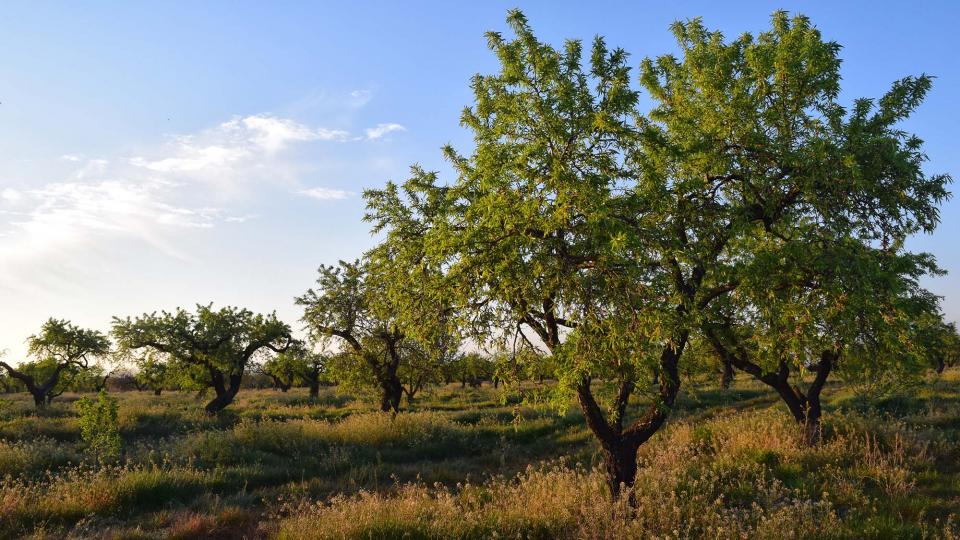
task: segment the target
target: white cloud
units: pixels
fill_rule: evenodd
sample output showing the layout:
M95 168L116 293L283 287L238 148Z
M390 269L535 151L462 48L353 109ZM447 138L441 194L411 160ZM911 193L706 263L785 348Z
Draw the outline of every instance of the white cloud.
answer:
M365 132L367 140L373 140L381 138L391 132L398 131L406 131L405 127L396 123L381 123L372 128L367 128Z
M18 202L22 198L22 194L18 191L11 188L4 188L0 193L0 199L12 203Z
M324 128L312 128L290 119L264 114L243 117L236 117L215 127L196 134L176 136L148 157L139 156L129 159L129 163L135 167L174 177L206 180L228 190L254 177L268 177L278 175L283 167L274 167L279 154L295 144L313 141L343 142L353 140L348 131Z
M270 185L319 200L334 201L351 198L353 192L325 187L304 188L300 183L301 174L308 170L315 174L316 166L288 151L297 145L359 142L365 138L343 130L309 126L292 119L266 114L237 117L197 133L171 136L155 147L140 148L135 157L88 158L80 154L65 154L60 157L74 168L59 181L0 189L0 290L25 290L24 286L43 290L51 276L68 283L73 268L87 268L126 256L139 245L178 259L190 259L188 252L198 232L221 225L243 223L258 216L243 212L245 201L256 201L267 195L262 186ZM394 124L380 124L366 131L366 138L378 138L404 127ZM366 93L358 93L355 99L370 99Z
M297 192L297 193L320 200L343 200L348 198L353 194L349 191L319 187L312 188L306 189Z
M211 228L220 213L215 208L192 209L165 202L169 185L157 182L133 182L121 180L102 180L94 182L66 182L50 184L39 189L24 191L20 199L25 210L0 230L0 259L7 261L27 261L68 249L76 249L100 237L135 237L157 246L164 245L160 240L160 228Z

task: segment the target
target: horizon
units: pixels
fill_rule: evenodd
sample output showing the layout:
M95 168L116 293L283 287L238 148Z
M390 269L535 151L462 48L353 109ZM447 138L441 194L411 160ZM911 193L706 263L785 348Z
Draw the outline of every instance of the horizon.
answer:
M14 364L25 360L25 341L50 316L107 332L112 318L210 303L272 312L298 330L300 311L293 298L314 285L317 266L355 258L375 243L363 218L362 190L405 179L408 167L416 162L452 180L439 148L449 142L462 151L471 148L469 133L459 126L459 110L471 103L470 76L493 71L497 61L486 47L485 31L506 31L507 3L453 6L440 3L379 4L375 7L290 5L281 10L255 4L165 4L160 6L24 4L8 7L0 54L8 73L0 86L0 257L0 348ZM727 38L763 30L775 9L808 15L824 35L842 45L843 102L882 95L897 78L925 73L935 76L932 92L903 128L924 139L928 174L958 171L948 132L960 119L955 103L960 96L958 60L944 44L958 7L946 2L927 2L896 10L870 10L867 3L765 3L732 8L704 3L634 6L613 17L614 4L587 7L541 3L519 5L540 37L553 44L600 35L630 53L634 69L642 58L676 51L669 23L700 16L708 27L722 30ZM933 253L948 274L921 283L942 298L947 321L960 321L960 255L949 232L960 230L960 201L955 197L941 205L941 223L934 234L915 236L907 243L912 250Z

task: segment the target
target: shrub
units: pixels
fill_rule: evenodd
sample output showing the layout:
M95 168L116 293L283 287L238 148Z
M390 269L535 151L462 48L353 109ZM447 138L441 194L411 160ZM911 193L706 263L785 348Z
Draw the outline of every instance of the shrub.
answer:
M122 443L119 433L118 406L117 400L108 395L105 391L101 391L96 400L85 397L77 401L76 405L79 415L79 422L81 438L96 456L98 460L104 461L118 458L120 454Z

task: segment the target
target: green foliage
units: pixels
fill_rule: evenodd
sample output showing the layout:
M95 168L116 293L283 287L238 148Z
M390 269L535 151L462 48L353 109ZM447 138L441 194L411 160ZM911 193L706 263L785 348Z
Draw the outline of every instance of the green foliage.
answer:
M140 388L156 391L160 391L166 387L173 385L175 378L167 362L159 351L149 351L138 356L135 363L136 367L135 379Z
M370 254L363 259L352 262L340 261L338 266L320 266L316 289L310 289L295 301L304 307L304 317L312 336L322 346L337 344L342 350L330 363L330 373L337 381L362 390L376 389L381 394L382 408L397 411L403 392L410 399L427 384L439 380L442 365L455 355L458 343L446 332L410 331L414 327L406 322L404 304L393 301L389 291L395 288L388 279L391 275L382 259Z
M122 445L122 441L119 431L118 414L119 408L118 401L104 391L100 391L95 400L85 396L76 402L76 407L79 417L79 427L82 440L87 444L89 449L100 461L107 461L119 458Z
M28 353L36 359L15 368L0 360L0 366L6 369L8 375L23 384L33 396L37 407L41 407L45 405L72 385L77 389L83 389L87 386L99 387L102 382L102 368L91 366L91 360L104 357L110 352L110 341L98 331L79 328L68 321L50 318L41 328L41 332L28 338Z
M110 351L110 341L99 331L79 328L68 321L51 318L45 322L39 333L28 338L28 351L30 355L39 358L51 358L59 364L73 364L83 368L87 367L91 358L104 356Z
M267 315L257 314L245 309L226 307L214 311L211 305L198 305L194 314L180 308L172 312L145 314L135 319L114 317L112 330L122 354L134 354L138 351L152 351L163 356L168 365L167 369L192 386L202 388L213 387L217 397L206 406L209 413L216 413L228 405L239 390L244 373L252 357L265 348L279 353L294 344L289 326L277 319L274 313Z

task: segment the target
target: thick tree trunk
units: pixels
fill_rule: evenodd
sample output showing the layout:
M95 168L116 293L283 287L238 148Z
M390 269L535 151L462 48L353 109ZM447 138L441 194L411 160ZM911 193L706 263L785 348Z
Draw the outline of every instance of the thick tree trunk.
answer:
M624 430L623 423L630 396L634 389L634 381L628 377L621 380L609 420L591 393L590 380L586 380L577 387L578 400L589 428L599 440L603 450L608 487L614 499L620 497L624 489L631 490L636 480L637 468L637 454L640 447L662 427L677 396L680 386L678 363L689 334L683 333L677 341L675 347L664 347L660 359L660 384L658 402L649 406L642 416ZM629 498L631 504L635 503L632 492Z
M213 387L217 396L204 407L208 415L215 415L231 404L239 391L242 379L242 374L230 374L225 382L223 373L211 368Z
M46 407L47 403L47 396L45 391L39 390L30 390L34 400L36 409L42 409Z
M314 400L318 398L320 385L318 380L311 380L309 383L309 397Z
M156 396L160 396L162 392L162 389L160 388L155 388L153 391L154 395Z
M381 382L381 391L382 391L380 408L382 412L392 412L396 413L400 411L400 407L403 394L403 388L399 379L395 378L386 379Z
M603 445L604 464L608 487L613 497L618 497L623 489L631 489L635 483L637 471L637 455L640 446L625 442L614 442L609 446Z

